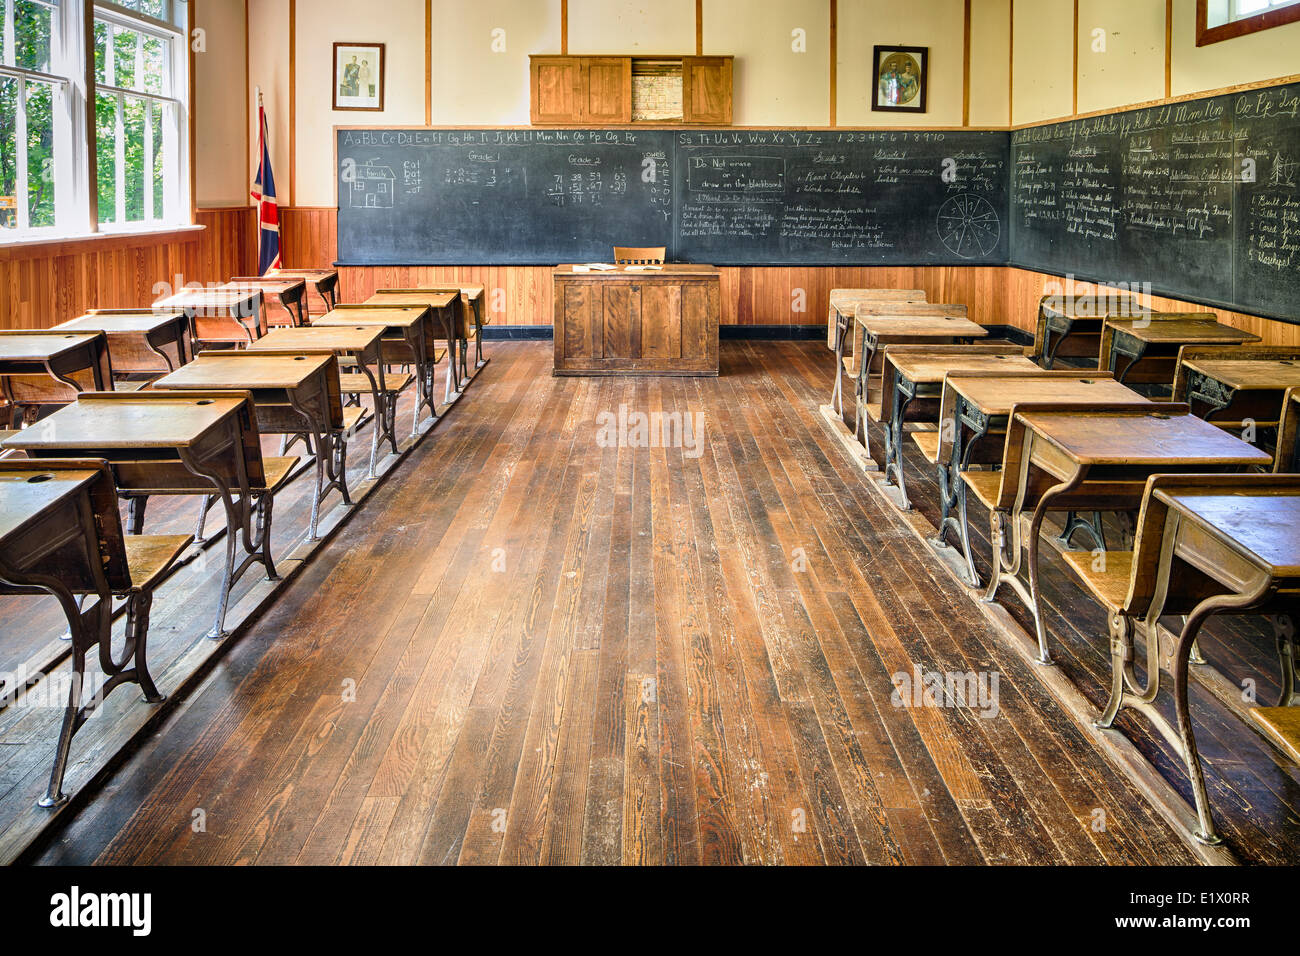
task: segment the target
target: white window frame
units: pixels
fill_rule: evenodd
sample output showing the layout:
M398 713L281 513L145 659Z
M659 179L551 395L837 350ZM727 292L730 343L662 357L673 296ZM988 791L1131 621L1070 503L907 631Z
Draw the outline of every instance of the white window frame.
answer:
M87 238L99 233L143 233L172 231L192 225L189 132L193 112L190 101L189 0L169 0L167 12L174 23L103 0L56 0L51 26L51 73L0 65L0 75L19 82L21 104L27 82L39 81L54 84L55 226L31 228L28 221L26 112L20 109L16 122L17 168L15 195L19 198L18 228L0 230L0 246L42 240ZM163 123L163 150L171 180L164 192L162 211L153 208L153 164L146 160L144 172L146 222L122 223L120 214L100 225L97 214L98 176L91 176L96 95L101 92L118 95L119 121L126 96L146 100L146 139L151 141L154 111L171 103L175 121ZM109 20L117 25L170 40L169 89L162 95L97 84L93 68L95 19ZM13 0L0 0L0 55L7 37L11 37ZM119 181L117 195L122 203L126 197Z
M116 77L110 73L105 84L96 82L95 95L111 95L116 99L115 208L109 220L97 223L98 230L104 232L131 232L172 229L190 223L188 108L189 60L188 33L184 28L104 0L94 0L94 20L131 30L143 37L150 36L166 41L170 59L160 95L113 84ZM127 98L143 101L145 106L144 221L126 222L124 110ZM161 122L164 157L180 157L179 162L169 164L173 173L164 184L162 211L154 209L154 167L153 118L155 110L164 110L172 106L173 119ZM143 46L141 42L137 47L136 78L140 86ZM173 16L178 7L188 10L188 3L172 3ZM113 46L110 41L107 59L112 70ZM98 181L90 185L98 192ZM93 30L87 44L93 43Z

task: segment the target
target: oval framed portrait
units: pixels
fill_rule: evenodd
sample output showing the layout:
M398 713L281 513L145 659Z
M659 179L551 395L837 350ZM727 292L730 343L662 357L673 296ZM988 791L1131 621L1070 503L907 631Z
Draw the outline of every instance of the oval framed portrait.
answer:
M874 89L872 93L872 109L877 111L925 112L928 75L928 47L888 46L874 46Z

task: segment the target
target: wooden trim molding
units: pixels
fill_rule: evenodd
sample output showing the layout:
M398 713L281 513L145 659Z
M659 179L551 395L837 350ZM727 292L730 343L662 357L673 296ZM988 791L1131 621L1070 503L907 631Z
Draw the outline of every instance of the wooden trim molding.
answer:
M288 80L289 90L289 179L287 197L288 205L292 206L296 193L296 174L297 170L296 151L296 0L289 0L288 16L289 20L288 52L289 56L289 76Z
M1165 48L1164 77L1165 83L1164 94L1166 98L1172 97L1172 76L1174 0L1165 0Z
M695 7L695 34L696 56L702 56L704 52L703 45L703 0L696 0Z
M425 125L432 125L432 83L433 61L432 30L432 0L425 0Z
M829 5L829 125L833 127L837 126L837 77L838 55L838 7L837 0L830 0Z
M1079 0L1074 0L1073 7L1073 44L1072 59L1073 63L1072 78L1072 113L1078 114L1079 74L1079 49L1080 35L1079 31L1080 17L1080 7Z
M197 91L196 72L196 55L193 42L193 32L197 25L197 8L198 0L190 0L188 7L185 38L188 62L188 162L190 207L190 224L196 223L198 214L197 191L197 117L196 100ZM89 58L94 59L92 53Z
M1300 3L1275 9L1271 9L1253 16L1212 27L1208 26L1208 0L1197 0L1196 18L1196 45L1199 47L1300 21Z
M963 95L962 126L969 126L970 120L970 109L971 47L972 19L972 0L965 0L964 5L963 38Z
M568 0L560 0L560 33L561 55L568 55Z
M244 168L246 173L251 169L251 127L252 117L251 94L250 25L251 15L250 10L251 0L243 0L244 12L244 93L245 113L244 136ZM245 205L251 205L251 195L245 195Z
M1015 51L1014 47L1015 35L1015 0L1009 0L1008 68L1008 123L1011 128L1015 128L1014 111L1014 59Z

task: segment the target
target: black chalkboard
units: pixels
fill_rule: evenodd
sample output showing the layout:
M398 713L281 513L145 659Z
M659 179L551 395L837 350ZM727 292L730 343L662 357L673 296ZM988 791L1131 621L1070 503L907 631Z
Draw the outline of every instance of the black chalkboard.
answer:
M669 259L727 265L770 264L1002 264L1009 254L1006 228L1008 136L1001 132L654 130L401 130L341 129L337 131L338 189L338 259L340 265L505 264L522 265L609 260L613 245L666 245Z
M1006 227L1008 144L1005 132L705 130L678 133L676 157L677 210L675 254L682 259L722 265L783 264L1003 264L1008 256Z
M672 133L655 130L470 130L460 129L376 130L337 130L338 194L338 261L344 265L506 264L535 265L610 260L613 245L669 245L672 235Z
M1300 320L1300 85L1232 94L1015 131L1011 135L1010 235L1012 264L1292 321Z

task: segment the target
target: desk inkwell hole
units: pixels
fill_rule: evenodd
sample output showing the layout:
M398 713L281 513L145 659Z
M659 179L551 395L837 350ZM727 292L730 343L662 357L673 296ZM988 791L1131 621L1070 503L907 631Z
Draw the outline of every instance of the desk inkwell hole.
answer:
M1080 380L1080 384L1089 385L1095 384L1097 380L1088 379Z
M54 479L54 475L46 473L32 476L26 479L27 483L36 484L48 482Z
M1169 420L1172 418L1171 414L1160 412L1149 413L1148 417L1158 420Z
M209 399L203 399L196 402L196 405L201 406L207 406L213 404L215 400Z

